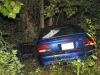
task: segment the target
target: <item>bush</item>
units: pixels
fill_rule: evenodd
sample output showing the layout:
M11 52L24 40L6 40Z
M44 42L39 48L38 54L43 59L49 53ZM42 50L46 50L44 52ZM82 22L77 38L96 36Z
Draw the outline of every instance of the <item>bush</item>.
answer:
M12 50L12 46L3 40L1 31L0 33L1 34L0 37L0 75L22 75L22 70L23 66L20 62L16 56L17 52L17 50Z

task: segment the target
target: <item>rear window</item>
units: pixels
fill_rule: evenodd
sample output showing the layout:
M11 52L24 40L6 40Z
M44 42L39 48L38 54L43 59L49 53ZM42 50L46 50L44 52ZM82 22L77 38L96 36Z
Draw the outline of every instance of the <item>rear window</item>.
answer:
M59 36L71 34L82 32L84 31L80 28L78 27L73 26L75 27L71 26L66 26L64 27L58 27L50 29L44 29L42 33L41 34L42 39L43 38L47 38Z

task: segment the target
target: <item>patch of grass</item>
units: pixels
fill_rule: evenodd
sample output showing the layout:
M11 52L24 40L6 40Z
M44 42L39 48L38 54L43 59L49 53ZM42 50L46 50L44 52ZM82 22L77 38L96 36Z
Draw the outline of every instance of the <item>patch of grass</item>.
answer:
M24 74L27 75L100 75L100 68L97 64L95 60L92 59L82 60L79 59L72 62L69 62L65 65L63 65L59 63L58 64L54 63L52 65L41 67L37 67L34 59L30 59L28 60L24 60L22 63L25 65L24 70Z

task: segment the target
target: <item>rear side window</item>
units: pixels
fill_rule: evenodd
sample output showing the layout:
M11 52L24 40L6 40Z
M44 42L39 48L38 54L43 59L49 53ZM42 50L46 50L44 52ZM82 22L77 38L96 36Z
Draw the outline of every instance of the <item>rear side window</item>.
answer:
M81 28L77 27L70 26L67 26L63 27L58 27L50 29L44 29L42 33L41 31L41 37L43 38L47 38L59 36L70 34L78 33L79 32L83 32L83 30Z

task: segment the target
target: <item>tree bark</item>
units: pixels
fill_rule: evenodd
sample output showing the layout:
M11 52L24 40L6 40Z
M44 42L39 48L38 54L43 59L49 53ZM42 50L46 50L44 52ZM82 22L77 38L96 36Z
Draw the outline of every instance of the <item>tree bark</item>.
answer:
M53 22L53 18L51 17L50 16L49 22L49 26L52 26Z
M82 12L80 17L80 21L82 21L84 16L84 12Z
M44 10L44 0L40 0L40 22L41 28L44 28L44 15L42 14Z

